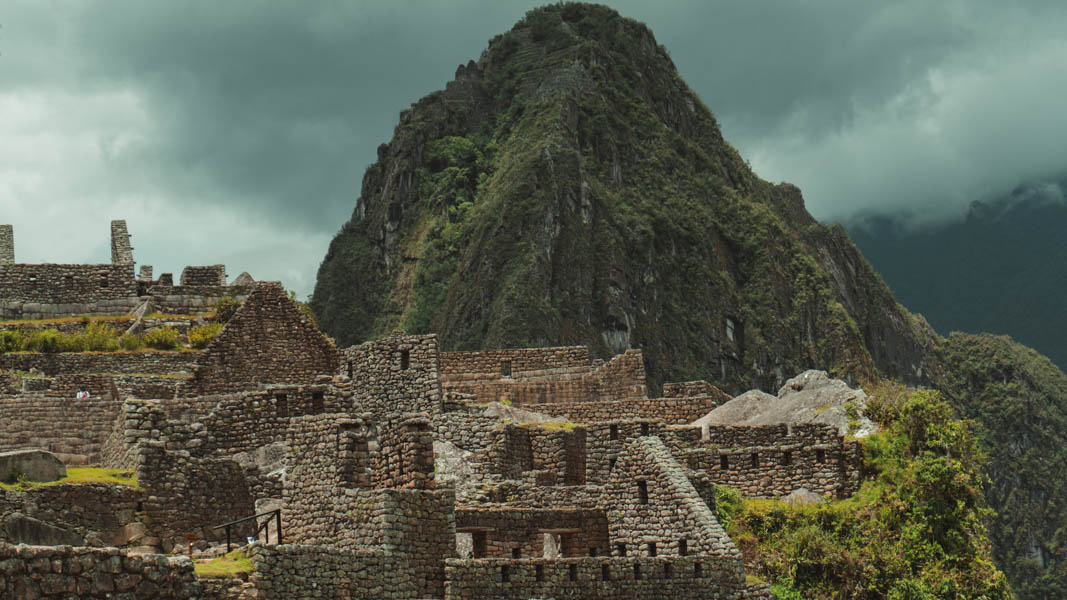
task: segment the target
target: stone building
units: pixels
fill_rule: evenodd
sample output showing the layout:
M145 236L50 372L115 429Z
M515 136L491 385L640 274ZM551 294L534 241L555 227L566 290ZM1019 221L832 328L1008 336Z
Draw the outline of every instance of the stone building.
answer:
M667 384L662 398L648 398L641 352L633 349L608 361L593 361L582 347L440 353L435 336L394 336L338 351L291 302L278 283L250 284L245 302L205 351L172 356L116 358L25 354L0 357L45 372L52 380L42 390L0 390L0 449L29 446L50 450L67 461L135 471L139 487L64 484L0 494L0 556L14 566L0 577L0 597L103 597L118 591L164 598L265 599L372 598L529 598L742 599L771 597L767 586L748 584L741 555L714 515L714 486L727 484L753 496L784 496L802 487L822 495L847 496L859 485L856 447L831 427L814 425L694 426L689 424L730 398L706 381ZM278 508L282 528L246 550L256 568L245 581L198 579L187 560L159 558L158 553L188 552L226 543L226 532L216 526ZM202 290L225 282L217 268L188 270L181 285ZM114 226L115 269L133 269L123 226ZM231 527L231 539L251 536L270 515ZM59 566L46 573L38 569L42 557ZM72 398L83 386L93 390L90 399ZM46 544L29 550L4 543ZM154 374L150 381L130 383L128 379Z
M145 304L155 311L171 314L191 314L209 309L224 297L244 297L251 290L245 281L227 286L224 266L185 267L178 286L173 284L173 274L165 273L152 280L152 266L142 264L139 275L135 275L135 261L125 220L113 220L111 224L111 262L107 264L16 263L13 229L11 225L0 225L0 318L5 320L26 319L44 319L84 315L124 315Z

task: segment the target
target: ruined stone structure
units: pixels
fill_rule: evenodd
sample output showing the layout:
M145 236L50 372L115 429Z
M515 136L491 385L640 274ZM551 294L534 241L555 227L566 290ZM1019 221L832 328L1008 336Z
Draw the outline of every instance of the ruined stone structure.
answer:
M148 302L158 311L174 314L189 314L208 310L223 297L243 298L251 291L248 284L226 285L225 270L221 265L185 268L179 286L173 286L173 275L165 273L155 280L151 279L152 266L142 265L140 276L135 276L135 261L126 222L122 220L111 221L111 264L31 264L15 262L13 231L11 225L0 225L0 319L42 319L82 315L123 315Z
M62 570L45 575L34 567L35 552L64 552L118 560L121 568L99 576L100 587L77 592L92 599L139 584L140 565L150 564L158 597L232 599L253 588L260 599L381 598L487 599L492 598L770 598L767 586L747 584L741 554L714 517L714 485L728 485L754 496L784 496L802 487L819 495L847 496L858 487L858 451L830 425L690 426L692 422L731 398L707 382L666 384L662 398L648 398L640 350L595 362L584 347L440 353L435 336L394 336L338 351L292 303L279 285L260 282L210 345L202 352L62 355L18 354L0 356L0 364L38 373L13 394L0 392L0 448L31 446L53 451L68 464L97 464L135 472L139 488L63 485L0 494L0 556L10 556L17 566L0 580L0 590L27 589L47 599L83 584ZM197 580L183 563L141 554L206 548L226 538L215 526L263 511L263 507L280 507L282 532L247 549L256 569L246 581ZM119 547L124 550L25 550L2 545L3 541ZM197 288L221 281L221 266L186 271L181 282ZM256 520L231 528L235 539L255 534ZM90 399L72 398L88 388Z

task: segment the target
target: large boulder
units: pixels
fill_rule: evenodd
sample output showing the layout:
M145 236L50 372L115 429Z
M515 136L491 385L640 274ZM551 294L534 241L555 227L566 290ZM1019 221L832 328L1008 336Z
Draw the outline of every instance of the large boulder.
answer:
M851 388L843 381L830 378L825 371L809 370L789 380L780 388L776 397L758 390L749 391L718 407L692 424L706 429L708 425L771 425L785 423L821 423L833 425L844 435L863 437L877 430L877 426L865 416L867 394L862 390Z
M57 546L61 545L84 546L86 541L82 536L74 532L60 528L16 512L6 518L3 525L3 533L5 538L12 543L21 543L31 545Z
M42 482L56 481L67 475L65 465L53 453L38 449L24 449L0 452L0 481L14 481L23 476L31 481Z

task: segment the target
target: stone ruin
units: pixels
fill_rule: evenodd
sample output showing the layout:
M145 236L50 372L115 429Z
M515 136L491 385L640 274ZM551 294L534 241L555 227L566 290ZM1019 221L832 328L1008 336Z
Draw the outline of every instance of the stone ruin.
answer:
M0 493L0 598L312 599L324 598L434 598L464 600L499 598L770 599L769 587L747 582L742 556L714 515L715 485L729 485L750 496L782 497L802 489L819 496L847 497L859 487L858 446L830 423L735 425L700 420L732 399L707 381L666 384L661 398L649 398L641 352L632 349L607 361L593 360L587 347L441 352L435 335L397 336L338 350L274 283L258 283L207 350L163 356L0 355L6 365L34 366L50 378L49 386L0 392L0 450L30 447L50 451L69 465L96 465L135 472L138 486L65 483ZM230 528L231 541L261 538L245 548L255 570L241 578L198 578L187 555L207 558L227 543L223 524L267 512ZM188 273L198 288L222 281L207 271ZM90 399L75 399L73 390L91 388ZM123 261L128 249L118 243L116 256ZM262 537L256 529L272 522Z
M125 220L113 220L111 224L111 264L38 264L16 263L13 230L11 225L0 225L0 317L4 320L31 319L46 319L84 315L124 315L145 305L152 309L146 312L161 312L169 314L193 314L208 311L223 297L244 298L251 290L251 282L244 278L227 286L225 267L221 265L184 267L178 285L174 285L172 273L164 273L153 280L151 265L141 265L139 276L135 274L135 261Z

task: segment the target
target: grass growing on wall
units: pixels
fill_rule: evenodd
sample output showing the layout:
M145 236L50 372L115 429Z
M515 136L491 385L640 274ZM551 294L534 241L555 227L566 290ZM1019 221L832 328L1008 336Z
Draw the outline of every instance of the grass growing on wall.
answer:
M993 516L982 495L984 457L968 422L958 420L936 391L908 393L884 388L872 401L872 410L886 429L864 441L864 460L869 472L858 493L851 498L812 505L798 505L770 499L742 499L736 491L723 489L717 495L717 514L748 562L758 564L758 574L770 581L775 598L926 600L968 598L976 599L1011 598L1005 576L993 566L986 522Z
M65 484L117 484L139 489L139 485L134 471L121 469L110 469L91 467L72 467L67 469L67 476L56 481L50 482L37 482L28 480L24 477L15 477L12 481L0 482L0 489L19 491L35 488Z

